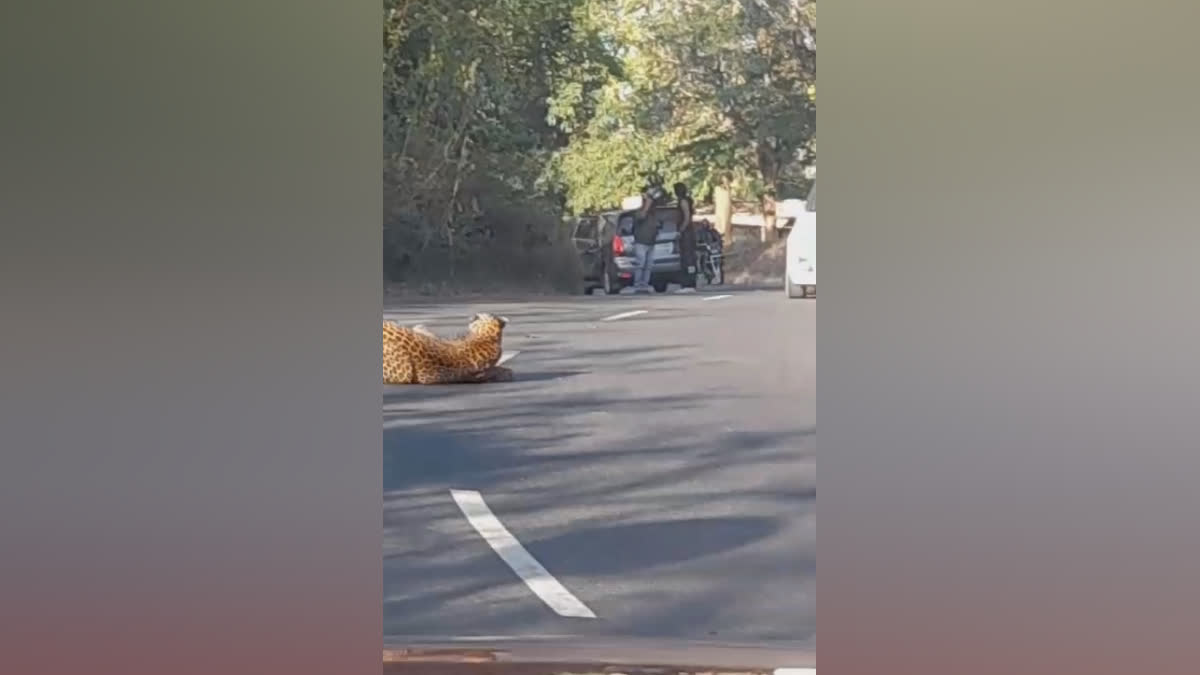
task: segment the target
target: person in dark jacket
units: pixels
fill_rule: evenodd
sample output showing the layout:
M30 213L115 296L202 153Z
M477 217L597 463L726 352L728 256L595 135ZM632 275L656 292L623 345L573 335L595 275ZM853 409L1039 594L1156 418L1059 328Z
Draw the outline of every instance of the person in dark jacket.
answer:
M673 185L673 190L676 196L679 215L678 224L679 248L681 259L681 264L686 274L683 283L683 289L694 289L696 285L697 263L697 243L696 230L693 223L694 209L694 202L685 184L678 182Z

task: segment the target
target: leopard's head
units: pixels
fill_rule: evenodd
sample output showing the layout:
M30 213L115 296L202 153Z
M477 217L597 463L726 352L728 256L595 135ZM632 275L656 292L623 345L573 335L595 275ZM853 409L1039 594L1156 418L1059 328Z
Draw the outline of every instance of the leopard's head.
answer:
M504 329L508 324L508 319L504 317L495 315L488 313L480 313L473 316L467 330L472 337L499 339L502 335Z

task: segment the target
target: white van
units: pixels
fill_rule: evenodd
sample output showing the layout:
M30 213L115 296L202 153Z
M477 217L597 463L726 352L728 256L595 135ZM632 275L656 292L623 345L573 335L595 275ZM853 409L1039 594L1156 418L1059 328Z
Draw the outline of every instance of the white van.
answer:
M815 263L816 241L815 192L815 180L806 199L804 210L795 219L785 244L786 250L785 292L788 298L815 297Z

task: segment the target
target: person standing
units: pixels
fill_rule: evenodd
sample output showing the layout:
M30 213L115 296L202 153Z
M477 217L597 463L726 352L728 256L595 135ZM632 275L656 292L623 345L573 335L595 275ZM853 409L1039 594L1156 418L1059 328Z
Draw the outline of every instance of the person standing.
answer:
M660 186L653 184L643 191L641 207L635 216L634 231L634 250L636 266L633 288L635 293L651 292L650 281L659 226L653 215L654 208L664 195L664 191Z
M677 182L673 187L677 202L677 208L679 216L678 225L679 248L682 266L685 273L682 290L696 289L697 261L697 241L696 232L693 221L694 209L694 202L685 184Z

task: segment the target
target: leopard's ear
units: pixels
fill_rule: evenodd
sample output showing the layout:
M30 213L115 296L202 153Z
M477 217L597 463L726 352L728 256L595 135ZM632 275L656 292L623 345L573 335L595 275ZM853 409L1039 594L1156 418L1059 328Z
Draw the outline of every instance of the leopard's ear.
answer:
M502 327L506 327L510 321L506 318L508 317L501 316L497 317L497 318L501 326Z

